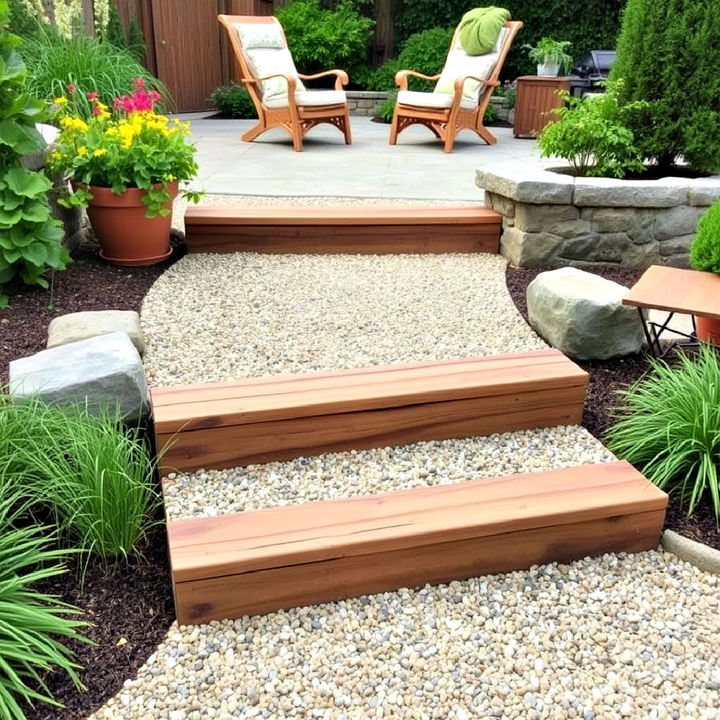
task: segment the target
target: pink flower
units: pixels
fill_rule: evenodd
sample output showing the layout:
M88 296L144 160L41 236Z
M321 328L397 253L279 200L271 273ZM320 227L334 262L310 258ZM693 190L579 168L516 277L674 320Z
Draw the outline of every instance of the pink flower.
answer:
M76 85L70 82L71 83L67 83L66 87L67 91L68 92L72 94L76 92Z
M93 91L92 92L88 92L86 96L88 100L92 101L96 101L99 99L99 95L97 92Z
M98 104L94 104L93 108L92 109L92 115L94 116L98 116L102 113L102 109Z
M133 85L134 89L139 90L144 90L145 88L145 80L142 78L135 78L133 81Z

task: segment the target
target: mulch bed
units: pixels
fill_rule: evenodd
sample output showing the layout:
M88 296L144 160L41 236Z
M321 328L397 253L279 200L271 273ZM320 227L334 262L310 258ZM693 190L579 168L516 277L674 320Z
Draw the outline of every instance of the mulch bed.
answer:
M96 644L91 646L79 644L76 648L78 662L87 669L81 674L88 691L79 694L63 675L51 675L48 682L50 690L66 707L62 709L39 705L27 711L28 718L39 720L82 720L118 691L126 679L131 678L164 637L174 618L163 525L158 525L151 534L143 558L109 571L90 566L81 587L79 569L70 566L69 572L44 586L43 590L58 594L66 601L81 607L92 625L86 633ZM173 258L163 264L147 268L116 268L104 264L91 249L81 252L66 271L55 275L52 291L16 286L10 287L11 308L0 311L0 365L3 383L7 382L7 363L45 348L47 324L57 315L83 310L120 309L140 310L141 302L151 285L183 251L176 247ZM644 355L605 362L579 363L590 373L591 379L583 424L598 438L609 424L608 408L615 401L614 390L638 379L649 367ZM687 536L720 549L720 534L709 511L697 513L690 521L672 500L666 525ZM509 268L507 272L508 288L520 312L526 317L525 294L527 285L539 271ZM609 270L598 273L629 286L640 274L633 271Z

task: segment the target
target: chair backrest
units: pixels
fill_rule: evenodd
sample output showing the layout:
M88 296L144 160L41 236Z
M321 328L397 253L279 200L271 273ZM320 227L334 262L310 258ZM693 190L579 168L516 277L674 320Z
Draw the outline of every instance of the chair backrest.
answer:
M304 90L288 47L282 27L276 17L270 16L219 15L218 19L227 30L243 79L255 79L280 73L294 77L296 81L296 91ZM283 78L277 77L258 83L247 83L246 85L256 106L262 102L263 98L287 95L287 83Z
M508 52L517 33L524 24L520 21L508 21L503 26L491 52L481 55L472 56L467 54L460 43L459 27L455 30L446 61L440 77L435 87L434 92L453 94L455 78L468 75L483 78L489 83L496 82ZM492 93L492 86L484 86L476 81L467 80L463 88L463 96L478 102L487 90Z

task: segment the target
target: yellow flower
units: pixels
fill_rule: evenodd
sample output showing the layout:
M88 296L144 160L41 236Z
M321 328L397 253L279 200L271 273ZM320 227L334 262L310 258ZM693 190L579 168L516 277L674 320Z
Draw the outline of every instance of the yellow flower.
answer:
M61 96L54 99L54 103L61 106L67 104L68 101L67 98Z
M80 118L75 116L71 116L62 118L60 122L62 129L82 132L86 132L88 129L87 123Z
M88 151L86 146L79 146L77 149L77 154L81 156L83 156L87 155Z
M93 156L95 157L99 157L107 153L107 149L103 148L98 148L93 152Z

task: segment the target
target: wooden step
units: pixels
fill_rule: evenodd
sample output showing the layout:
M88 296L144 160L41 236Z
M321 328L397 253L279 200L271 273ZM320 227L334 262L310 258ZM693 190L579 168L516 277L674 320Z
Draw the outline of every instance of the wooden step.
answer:
M374 254L476 252L498 253L502 216L481 205L449 207L445 206L411 207L275 207L257 208L190 205L185 214L186 240L188 252L253 252L273 254Z
M456 438L580 422L588 375L556 349L550 349L513 354L297 375L274 376L213 384L151 389L157 449L161 454L161 472L240 466L342 450L400 445L422 440Z
M636 552L658 547L668 497L626 462L615 462L425 488L213 517L168 522L169 547L178 623L185 624L264 613L283 608L319 603L365 594L527 568L536 564L569 560L610 552Z

